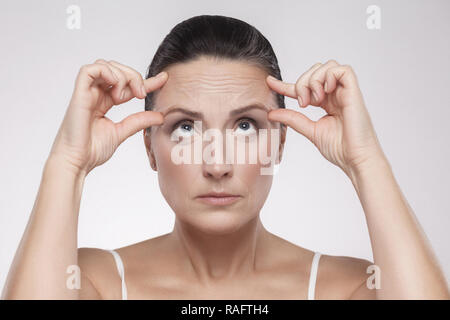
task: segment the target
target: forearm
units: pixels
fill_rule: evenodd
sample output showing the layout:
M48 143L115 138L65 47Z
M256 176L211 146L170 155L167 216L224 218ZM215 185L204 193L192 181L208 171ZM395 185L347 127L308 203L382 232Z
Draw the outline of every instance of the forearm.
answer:
M351 177L352 182L357 192L366 216L373 252L374 262L381 270L381 287L376 293L378 299L449 299L448 288L445 277L434 254L427 238L396 181L390 165L384 155L380 154L367 164L352 172Z
M84 175L77 174L65 167L62 163L55 159L49 158L44 168L38 193L29 220L10 269L4 290L2 298L7 299L78 299L78 290L68 289L65 282L69 276L66 272L68 265L77 265L77 238L78 216L84 179Z

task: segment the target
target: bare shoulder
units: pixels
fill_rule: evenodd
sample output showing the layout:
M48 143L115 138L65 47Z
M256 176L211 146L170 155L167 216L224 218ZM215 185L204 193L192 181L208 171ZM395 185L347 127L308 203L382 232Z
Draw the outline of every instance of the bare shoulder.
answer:
M96 300L97 299L119 299L121 281L115 263L114 258L111 253L103 249L87 247L78 248L78 265L81 271L81 278L80 299Z
M98 248L86 247L78 248L78 262L81 272L81 278L80 299L87 299L91 300L102 299L121 299L121 282L114 256L107 250ZM141 269L146 260L142 253L151 254L155 254L166 251L162 247L163 239L168 235L166 234L126 246L114 249L119 255L128 274L137 266Z
M371 273L368 273L368 267L374 263L365 259L347 256L338 256L322 254L320 259L317 276L316 289L316 299L375 299L375 290L368 288L366 283Z
M315 294L315 299L376 299L375 290L372 290L367 287L367 280L371 275L368 271L368 267L374 263L365 259L347 256L339 256L329 255L322 253L319 262L317 276ZM305 275L307 283L309 279L312 262L315 252L297 245L271 233L271 246L276 247L277 260L281 262L283 257L288 257L295 267Z

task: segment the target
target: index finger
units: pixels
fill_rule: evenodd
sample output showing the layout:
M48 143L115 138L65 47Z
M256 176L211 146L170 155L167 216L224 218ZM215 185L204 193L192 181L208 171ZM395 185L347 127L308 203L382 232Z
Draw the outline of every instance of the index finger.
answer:
M164 71L161 71L160 73L155 76L151 77L148 78L144 80L144 86L147 94L159 88L165 83L168 78L168 73Z
M280 94L296 99L297 97L296 89L295 88L295 84L288 83L281 80L277 79L270 75L265 80L269 83L269 87L273 90Z

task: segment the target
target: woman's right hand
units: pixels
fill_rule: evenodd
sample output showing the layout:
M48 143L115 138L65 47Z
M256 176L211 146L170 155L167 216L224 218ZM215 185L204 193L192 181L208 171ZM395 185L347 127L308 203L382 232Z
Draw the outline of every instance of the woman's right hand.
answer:
M153 125L160 125L165 120L160 112L148 111L137 112L116 123L104 116L112 106L124 103L135 97L143 100L148 93L158 89L164 85L168 78L167 72L162 72L155 76L144 80L136 70L114 61L106 61L98 58L95 63L82 66L76 79L74 91L67 110L52 147L49 157L63 162L77 174L87 175L91 170L107 161L113 154L119 145L130 136Z

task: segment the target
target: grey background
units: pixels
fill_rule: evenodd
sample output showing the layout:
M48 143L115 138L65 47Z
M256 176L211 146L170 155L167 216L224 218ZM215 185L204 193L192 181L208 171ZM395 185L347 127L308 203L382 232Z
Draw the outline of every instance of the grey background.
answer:
M381 144L393 168L396 178L425 231L448 277L450 272L449 163L450 75L450 1L241 1L128 1L2 1L0 13L0 95L1 99L0 134L0 288L4 283L7 273L27 222L38 190L43 166L72 94L75 78L81 65L94 62L97 58L112 59L128 65L144 74L159 44L172 27L183 20L199 14L221 14L241 19L255 26L269 39L278 57L284 81L293 82L314 63L335 59L354 68ZM328 254L353 256L372 260L370 241L364 213L352 184L341 170L328 162L306 138L289 128L283 161L261 215L264 224L272 232L301 246ZM79 247L115 248L160 235L171 231L175 216L160 193L156 173L149 167L141 132L123 143L110 160L93 171L86 179L81 205L79 224ZM106 116L118 121L130 114L144 109L143 100L136 100L113 108ZM373 4L381 7L381 30L369 30L366 26L366 8ZM66 28L67 8L71 3L81 7L81 30L70 30ZM320 108L308 107L304 112L315 120L324 114ZM286 97L288 107L297 109L297 102Z

